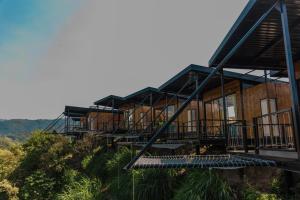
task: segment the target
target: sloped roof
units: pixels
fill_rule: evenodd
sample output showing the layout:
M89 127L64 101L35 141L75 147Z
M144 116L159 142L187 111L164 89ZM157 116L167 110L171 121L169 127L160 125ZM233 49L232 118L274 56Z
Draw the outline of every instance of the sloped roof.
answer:
M285 53L282 29L280 12L275 7L270 14L260 25L230 59L224 67L233 68L265 69L274 69L281 70L285 69ZM250 0L224 39L211 58L209 62L209 67L217 66L229 52L241 39L250 29L264 13L272 7L277 0ZM285 0L287 7L290 35L291 35L293 56L294 60L296 61L300 59L300 0Z

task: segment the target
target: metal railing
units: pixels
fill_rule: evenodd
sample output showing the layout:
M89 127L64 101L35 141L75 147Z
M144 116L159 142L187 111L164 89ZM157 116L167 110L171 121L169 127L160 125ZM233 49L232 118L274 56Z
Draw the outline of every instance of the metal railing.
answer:
M258 117L253 120L256 122L256 134L258 138L258 142L259 148L281 149L290 150L295 150L294 131L293 126L293 122L291 109L287 109L267 114Z

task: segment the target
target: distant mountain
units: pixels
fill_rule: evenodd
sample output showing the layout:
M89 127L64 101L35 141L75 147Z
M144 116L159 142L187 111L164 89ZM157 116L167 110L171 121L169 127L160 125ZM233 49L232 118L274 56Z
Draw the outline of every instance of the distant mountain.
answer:
M13 139L22 141L29 137L33 131L37 130L41 130L48 126L48 124L53 120L45 119L32 120L24 119L16 119L6 120L0 119L0 135L4 135Z

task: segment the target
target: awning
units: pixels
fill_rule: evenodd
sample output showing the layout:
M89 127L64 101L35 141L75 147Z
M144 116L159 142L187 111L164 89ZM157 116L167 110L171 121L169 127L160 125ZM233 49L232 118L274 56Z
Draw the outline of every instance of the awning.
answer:
M131 168L137 169L154 168L219 168L226 169L239 168L251 166L270 167L274 167L278 165L275 161L262 159L243 156L234 155L230 155L226 154L227 155L206 155L202 156L192 155L163 156L143 156L138 159Z
M285 53L281 17L280 13L275 7L270 14L251 35L229 60L224 67L233 68L264 69L268 69L281 70L286 68L285 59ZM258 20L263 14L267 12L276 1L277 0L250 0L222 42L213 55L209 62L209 66L212 67L217 66L224 58L243 37ZM287 6L287 10L289 23L289 29L291 37L293 59L296 61L300 59L300 0L285 0Z

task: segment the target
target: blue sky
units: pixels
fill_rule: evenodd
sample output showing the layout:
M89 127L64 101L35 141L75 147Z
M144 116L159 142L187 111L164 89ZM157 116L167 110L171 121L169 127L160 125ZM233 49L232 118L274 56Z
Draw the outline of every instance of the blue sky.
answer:
M22 80L30 77L30 75L33 70L35 60L46 48L55 36L57 32L64 24L67 20L80 5L81 0L0 0L0 59L1 69L0 78ZM17 64L22 63L22 66ZM20 73L16 73L17 70Z

